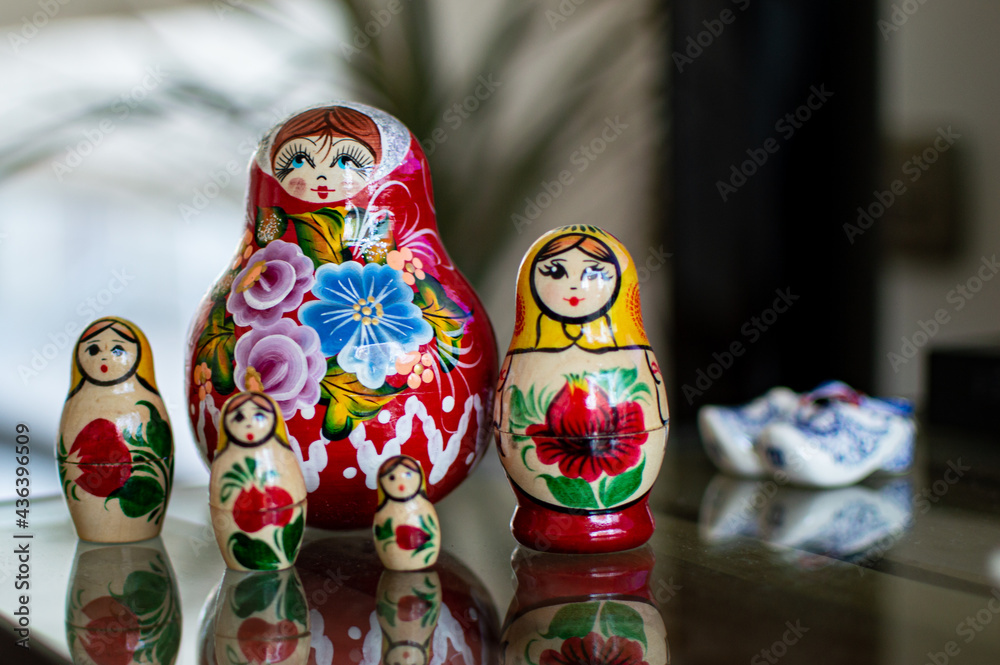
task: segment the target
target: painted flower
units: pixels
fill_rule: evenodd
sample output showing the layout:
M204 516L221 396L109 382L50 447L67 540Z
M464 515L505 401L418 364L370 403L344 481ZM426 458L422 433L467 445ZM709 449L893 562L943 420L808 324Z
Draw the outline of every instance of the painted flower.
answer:
M286 509L293 505L292 497L286 490L275 486L270 486L265 488L263 492L256 487L242 490L233 504L233 512L234 520L239 528L245 533L253 533L271 524L280 528L288 524L294 511Z
M259 617L253 616L244 620L240 625L237 631L237 638L241 651L248 662L255 665L260 663L271 664L283 662L292 656L299 643L296 637L301 633L293 621L284 619L273 624Z
M203 401L212 391L212 386L211 379L212 373L206 361L196 366L193 371L193 377L194 383L198 388L198 399Z
M548 649L542 652L539 665L647 665L643 659L643 649L641 643L619 636L613 636L605 640L600 634L592 632L581 638L577 636L570 637L563 642L559 651Z
M68 459L76 462L81 473L76 479L75 483L85 491L95 496L106 497L124 485L132 473L131 454L117 426L107 419L100 418L92 421L85 426L76 437L69 451Z
M426 543L431 540L431 534L418 527L410 525L399 525L395 531L395 537L397 546L403 550L419 550Z
M300 319L319 333L323 352L328 356L336 355L341 368L356 375L360 383L371 390L381 387L390 368L401 355L418 349L420 345L430 341L433 335L432 327L423 319L421 310L412 303L414 293L406 284L399 271L386 265L366 264L351 261L341 264L324 264L317 271L313 293L320 299L305 304L299 311Z
M263 249L252 255L247 266L236 275L227 302L227 308L238 326L265 326L273 324L287 312L295 310L301 303L304 295L314 284L312 260L305 256L297 245L275 239Z
M411 389L415 389L426 383L431 383L434 378L434 372L431 368L434 361L429 352L420 353L415 351L401 356L396 359L394 367L389 369L389 374L398 374L406 376L407 384Z
M424 279L423 263L421 259L415 256L410 248L402 248L404 249L389 251L386 263L391 267L402 272L402 277L405 282L411 286L415 284L416 279Z
M289 419L300 409L311 418L311 411L320 398L319 382L326 373L326 359L320 347L320 340L316 331L308 326L300 326L290 319L281 319L272 326L254 328L237 341L234 352L236 363L236 381L240 390L248 390L247 377L251 377L251 385L263 388L278 404L285 419Z
M91 601L84 606L81 611L90 621L80 635L84 649L91 660L99 665L126 665L133 662L133 655L140 646L140 626L138 618L132 610L110 596L102 596Z
M546 411L546 423L527 426L525 433L535 441L537 458L544 464L558 464L561 475L570 478L581 478L592 483L603 473L612 476L618 475L637 464L641 457L641 446L647 439L641 405L636 402L622 402L612 407L606 390L580 377L571 377L554 398Z

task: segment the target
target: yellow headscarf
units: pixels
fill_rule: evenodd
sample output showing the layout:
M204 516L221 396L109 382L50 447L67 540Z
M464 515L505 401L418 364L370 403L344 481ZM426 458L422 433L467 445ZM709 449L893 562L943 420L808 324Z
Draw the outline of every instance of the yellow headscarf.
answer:
M274 399L262 392L247 391L234 394L227 399L220 410L218 425L218 440L214 456L218 456L228 445L229 434L225 424L225 419L229 411L248 401L252 401L259 406L267 408L274 414L275 420L274 428L271 436L285 447L291 449L284 420L280 409Z
M71 371L70 397L78 391L86 380L79 364L78 355L78 347L84 341L106 329L111 328L129 340L137 343L139 356L134 374L142 385L153 392L159 394L156 386L151 347L144 333L132 322L120 317L104 317L93 322L83 331L73 349L73 360Z
M621 242L608 232L595 226L573 225L558 228L543 234L530 248L521 262L516 289L516 315L514 333L507 353L541 350L546 351L560 350L575 346L585 350L597 352L621 348L650 348L642 320L637 273L631 257ZM618 281L608 303L599 310L574 319L560 316L540 302L534 283L539 263L575 249L600 262L617 273Z

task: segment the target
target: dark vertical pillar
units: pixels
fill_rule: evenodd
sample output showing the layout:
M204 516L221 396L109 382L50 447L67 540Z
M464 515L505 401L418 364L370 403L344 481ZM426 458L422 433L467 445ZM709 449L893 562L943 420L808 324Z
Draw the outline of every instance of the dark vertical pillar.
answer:
M876 19L874 0L796 2L789 0L676 0L673 4L672 80L673 134L671 236L674 273L674 382L671 404L675 417L690 418L701 403L743 403L779 383L803 391L828 378L840 378L863 390L871 390L876 247L868 233L852 242L842 227L857 220L857 206L868 205L877 186Z

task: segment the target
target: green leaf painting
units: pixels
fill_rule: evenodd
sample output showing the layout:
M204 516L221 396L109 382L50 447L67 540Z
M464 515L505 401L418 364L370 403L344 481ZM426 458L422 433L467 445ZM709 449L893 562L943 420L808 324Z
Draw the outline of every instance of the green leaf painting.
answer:
M352 259L351 252L343 245L344 215L340 209L324 208L314 212L287 216L294 225L299 245L305 255L312 259L316 268L328 263L341 263Z
M472 314L449 297L440 283L428 274L417 282L417 289L412 302L421 309L424 318L433 328L442 371L449 372L457 365L466 322Z
M615 506L630 498L641 485L645 461L645 457L638 465L618 476L602 478L599 487L599 493L601 504L607 507Z
M641 642L644 648L648 648L642 616L634 609L624 604L608 601L603 606L600 611L599 622L601 632L608 637L618 636Z
M149 476L132 474L123 485L108 495L105 503L114 499L119 500L122 512L128 517L135 518L151 513L163 503L165 495L164 489L158 479Z
M276 570L280 564L280 560L278 556L266 542L251 538L240 531L231 535L228 542L234 557L241 565L250 570Z
M345 371L338 364L335 356L327 360L328 369L320 384L321 398L327 405L322 431L324 436L331 441L344 439L349 435L357 423L371 419L405 387L396 388L387 383L376 389L371 389L361 384L356 375Z
M304 528L304 515L301 511L297 518L281 530L281 544L286 558L291 561L295 559L301 542Z
M225 301L223 300L215 305L211 311L205 328L196 342L196 365L206 363L211 370L213 387L219 395L228 395L236 389L234 373L235 328L232 317L227 317Z
M232 597L231 608L237 617L243 619L248 617L255 613L265 610L273 601L277 595L281 585L281 575L275 571L246 577L235 588Z
M563 639L574 637L583 637L592 632L601 602L574 603L566 606L557 611L550 623L548 630L542 637L546 639L558 638Z
M581 478L570 478L563 476L554 476L547 474L542 474L538 476L544 480L549 490L557 501L564 506L583 509L597 509L599 506L590 485Z

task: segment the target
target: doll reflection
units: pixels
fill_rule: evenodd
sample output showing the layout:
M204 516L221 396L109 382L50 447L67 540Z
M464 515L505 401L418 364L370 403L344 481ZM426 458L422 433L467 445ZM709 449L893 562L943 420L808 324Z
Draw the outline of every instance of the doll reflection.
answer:
M281 663L285 665L304 665L308 662L311 639L309 614L301 581L294 568L270 572L246 572L227 570L220 587L214 615L214 653L216 662L221 664L238 663Z
M527 662L549 665L587 664L592 665L664 665L670 661L665 625L649 585L655 558L647 545L631 551L597 555L542 554L523 547L516 548L512 561L517 587L505 620L501 640L501 664Z
M426 665L431 662L432 641L441 611L441 587L439 575L434 570L411 572L385 570L380 577L376 593L378 622L382 632L382 664L387 665Z
M498 640L497 612L483 583L460 561L444 552L432 570L412 572L385 571L377 555L370 535L339 534L334 537L310 530L294 568L286 571L244 574L244 578L229 576L234 580L293 574L301 581L301 591L308 617L309 638L305 640L309 662L319 665L376 663L384 658L384 662L417 662L432 665L494 665ZM241 624L222 626L223 612L218 606L225 594L213 594L204 610L199 645L202 663L229 663L227 650L219 651L216 634L237 634ZM236 638L226 637L241 662L247 662ZM275 627L282 620L276 614L259 617ZM269 607L280 605L284 590L278 591Z
M82 542L78 544L67 593L65 622L68 648L73 662L78 665L91 664L142 662L152 665L172 665L176 660L181 638L180 600L171 563L160 538L156 537L139 545L104 546Z

